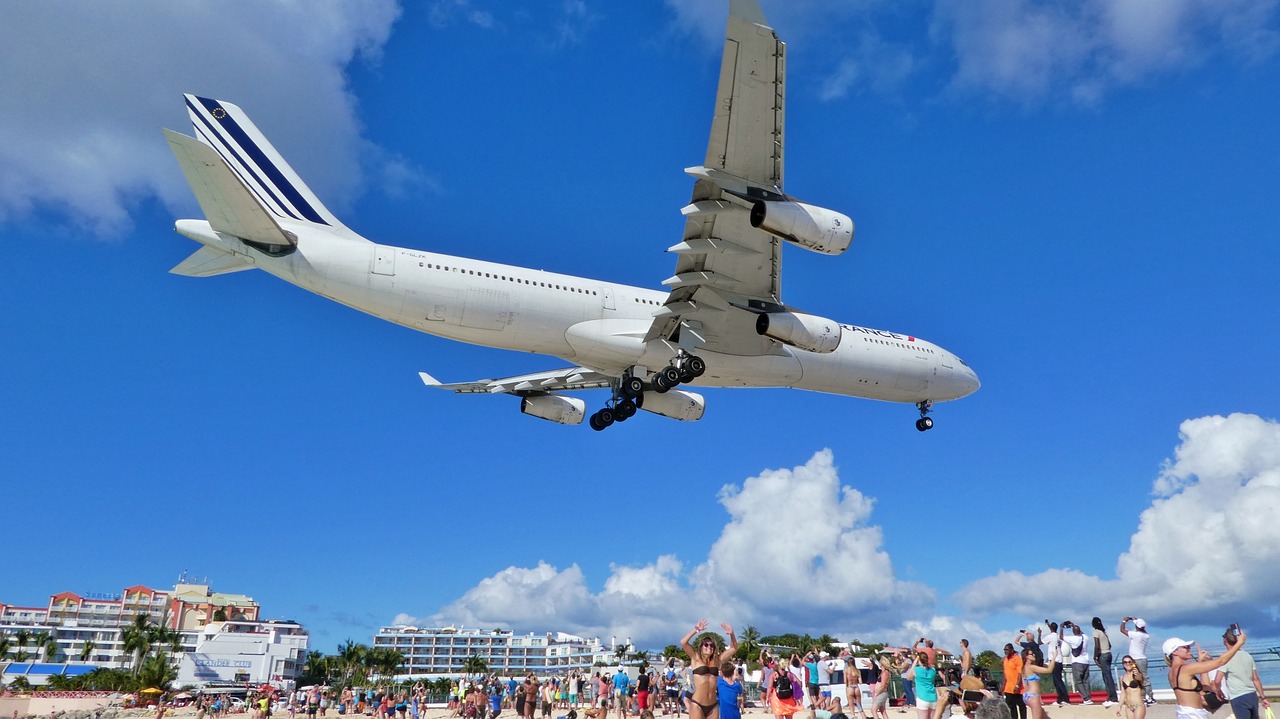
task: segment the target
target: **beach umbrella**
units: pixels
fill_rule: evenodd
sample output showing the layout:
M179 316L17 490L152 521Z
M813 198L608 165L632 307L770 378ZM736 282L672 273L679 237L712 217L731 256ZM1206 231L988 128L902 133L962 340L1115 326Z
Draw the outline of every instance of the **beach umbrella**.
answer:
M142 694L162 694L164 690L158 688L152 687L151 687L140 690Z

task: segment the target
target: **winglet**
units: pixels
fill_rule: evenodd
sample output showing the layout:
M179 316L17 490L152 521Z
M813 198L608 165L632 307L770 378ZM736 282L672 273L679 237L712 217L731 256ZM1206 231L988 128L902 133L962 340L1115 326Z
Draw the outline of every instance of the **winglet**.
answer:
M441 386L441 382L425 372L420 372L419 375L426 386L433 387L437 387Z

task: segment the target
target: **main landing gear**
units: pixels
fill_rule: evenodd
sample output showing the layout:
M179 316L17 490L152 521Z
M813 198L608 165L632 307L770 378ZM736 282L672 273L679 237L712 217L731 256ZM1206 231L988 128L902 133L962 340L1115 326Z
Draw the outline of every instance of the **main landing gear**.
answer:
M628 371L615 386L614 395L605 407L590 416L588 422L589 426L596 431L601 431L615 423L624 421L635 415L636 411L643 406L643 397L646 390L650 389L658 393L664 393L680 384L690 382L703 374L706 369L706 362L699 357L687 353L682 350L673 360L671 364L654 374L651 384Z
M931 429L934 425L933 420L927 416L932 409L932 400L925 400L915 404L920 413L920 418L916 421L915 425L918 431L923 432Z

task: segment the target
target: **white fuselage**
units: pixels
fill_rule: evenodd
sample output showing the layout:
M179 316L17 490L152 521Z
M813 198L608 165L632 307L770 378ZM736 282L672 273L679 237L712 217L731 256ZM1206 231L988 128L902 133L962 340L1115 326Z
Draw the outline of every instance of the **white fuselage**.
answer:
M214 233L205 220L182 220L176 227L186 237L236 253L257 267L291 283L377 317L438 336L484 346L556 356L566 361L616 376L635 366L656 370L668 364L678 348L667 341L642 341L667 296L664 292L531 269L378 244L319 231L308 225L285 226L299 236L296 252L272 257L231 237ZM842 340L834 352L818 354L779 344L774 353L737 356L697 349L708 366L705 374L690 384L713 387L786 387L896 402L944 401L967 396L980 386L975 373L952 353L919 338L844 324Z

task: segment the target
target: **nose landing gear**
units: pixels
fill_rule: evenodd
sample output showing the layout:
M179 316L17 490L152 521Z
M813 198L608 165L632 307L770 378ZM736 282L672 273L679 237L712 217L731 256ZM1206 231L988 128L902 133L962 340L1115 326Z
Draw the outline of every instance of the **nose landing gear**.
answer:
M927 416L932 410L932 400L925 400L915 404L920 413L920 418L916 421L915 425L918 431L924 432L930 429L934 426L933 420Z

